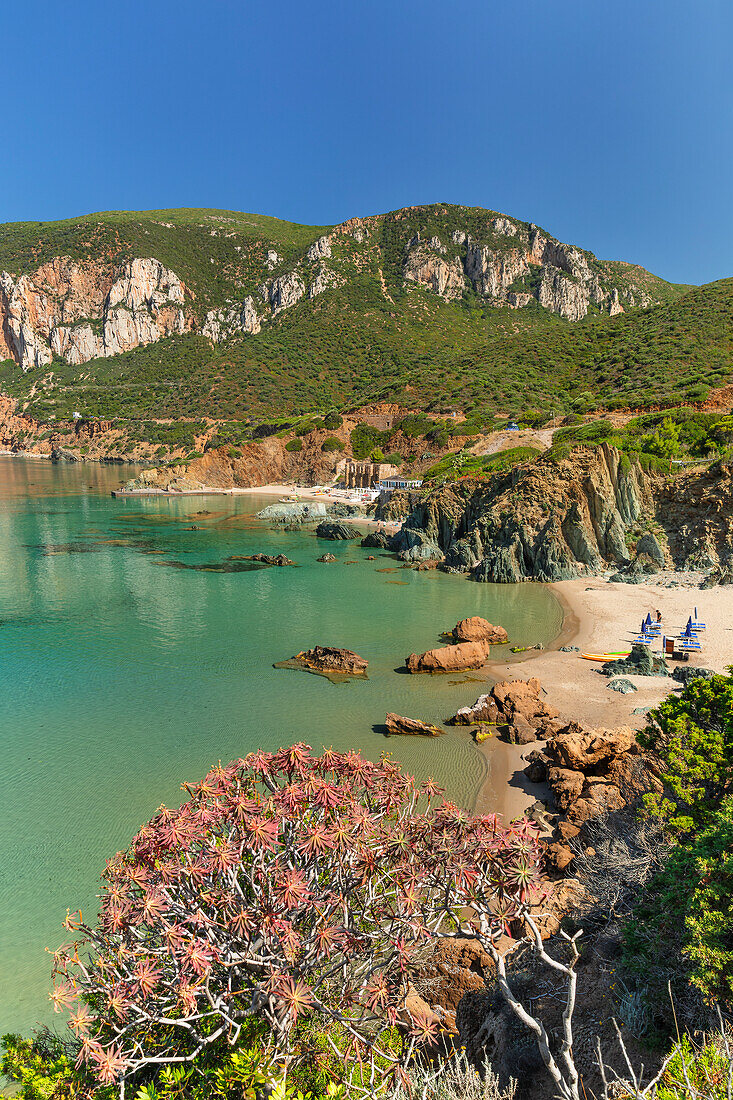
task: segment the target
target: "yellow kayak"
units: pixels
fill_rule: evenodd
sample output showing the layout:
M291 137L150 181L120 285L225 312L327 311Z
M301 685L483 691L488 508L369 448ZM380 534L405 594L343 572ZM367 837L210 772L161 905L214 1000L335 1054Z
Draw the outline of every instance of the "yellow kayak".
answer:
M581 654L582 659L598 662L606 662L624 658L630 656L630 651L622 652L606 654Z

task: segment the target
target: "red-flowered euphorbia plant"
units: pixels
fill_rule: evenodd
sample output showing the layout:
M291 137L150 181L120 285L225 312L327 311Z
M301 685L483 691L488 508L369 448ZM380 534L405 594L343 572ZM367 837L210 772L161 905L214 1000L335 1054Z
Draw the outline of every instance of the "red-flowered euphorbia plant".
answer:
M178 809L163 808L107 866L97 926L72 918L66 924L84 938L56 953L54 1005L70 1009L69 1025L80 1039L80 1061L90 1066L101 1084L116 1084L124 1096L125 1082L144 1067L190 1061L213 1042L236 1043L244 1022L255 1016L268 1022L276 1049L287 1063L292 1027L304 1014L315 1014L325 1033L337 1023L343 1056L395 1074L419 1042L434 1040L434 1022L409 1013L405 1006L412 953L432 937L468 932L466 911L483 937L500 934L525 908L538 863L537 832L527 823L504 828L495 816L470 816L446 801L431 781L418 785L390 759L371 764L355 752L312 755L309 746L299 744L275 753L259 752L210 772L197 786L183 786L190 798ZM404 1037L400 1054L384 1039L397 1025Z

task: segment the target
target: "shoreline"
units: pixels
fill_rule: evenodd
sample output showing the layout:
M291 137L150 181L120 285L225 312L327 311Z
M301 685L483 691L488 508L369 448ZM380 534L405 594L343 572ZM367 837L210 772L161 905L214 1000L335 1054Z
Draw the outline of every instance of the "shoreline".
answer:
M637 690L625 695L609 690L609 679L600 672L600 664L582 659L581 652L609 652L629 648L643 615L658 608L662 613L663 628L671 635L678 635L696 605L701 620L708 626L701 636L702 650L679 667L706 667L722 673L733 660L733 588L701 590L693 574L670 574L675 587L669 588L670 578L637 586L613 583L602 577L577 578L548 585L564 610L561 631L546 650L528 652L516 660L489 659L484 669L488 685L502 680L539 678L548 703L567 721L576 721L586 729L630 727L637 730L646 724L646 711L662 702L679 683L669 677L625 676ZM481 813L498 812L507 820L523 815L534 800L541 796L539 786L525 783L522 771L527 753L542 746L542 741L516 747L493 738L478 747L488 767L477 794L473 810ZM498 783L491 781L505 770L506 790L496 803ZM563 652L561 646L576 645L580 652ZM667 661L671 672L678 663Z

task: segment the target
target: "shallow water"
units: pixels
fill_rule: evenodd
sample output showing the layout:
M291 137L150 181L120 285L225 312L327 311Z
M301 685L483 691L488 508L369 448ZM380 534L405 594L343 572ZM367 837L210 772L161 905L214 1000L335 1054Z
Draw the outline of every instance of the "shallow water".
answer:
M413 677L396 672L407 654L437 645L439 632L475 613L506 626L515 645L546 642L559 632L562 613L550 591L538 585L490 586L432 572L382 572L395 566L393 559L351 543L323 543L310 533L271 531L253 517L271 499L263 496L111 499L109 491L132 473L124 467L57 466L38 460L0 458L0 835L0 1031L28 1029L38 1020L48 1021L49 956L43 950L64 940L61 922L68 908L92 909L103 862L125 844L162 801L177 803L181 781L199 778L216 759L227 761L260 746L273 749L297 740L344 749L355 747L374 759L387 750L421 778L431 775L465 806L473 804L487 765L466 730L456 729L438 740L386 739L379 728L388 710L438 723L484 690L479 674ZM344 646L369 659L369 678L345 684L271 665L317 643ZM230 558L260 552L286 554L298 567L229 570ZM327 549L338 559L329 565L315 561Z

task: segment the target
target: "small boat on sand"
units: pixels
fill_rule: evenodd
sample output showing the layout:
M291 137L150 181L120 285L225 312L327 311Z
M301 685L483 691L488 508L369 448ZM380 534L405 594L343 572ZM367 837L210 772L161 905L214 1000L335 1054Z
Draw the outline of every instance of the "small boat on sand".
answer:
M584 653L580 655L582 659L598 662L605 662L625 658L631 655L629 650L624 652L620 652L603 654L588 654Z

